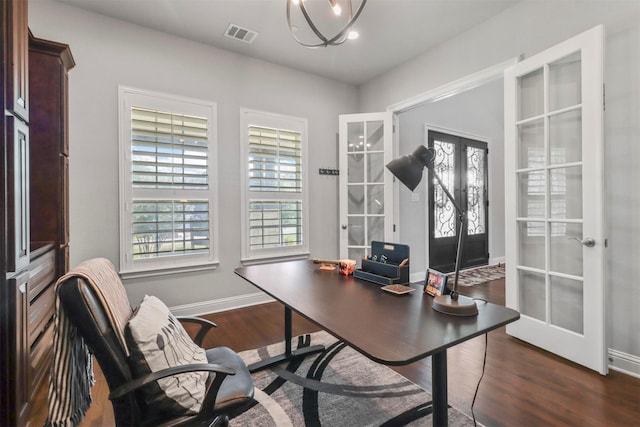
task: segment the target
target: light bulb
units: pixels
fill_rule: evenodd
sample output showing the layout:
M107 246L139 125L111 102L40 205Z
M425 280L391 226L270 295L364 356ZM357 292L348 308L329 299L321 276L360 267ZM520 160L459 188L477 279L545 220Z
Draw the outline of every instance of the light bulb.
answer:
M350 40L354 40L358 38L359 37L359 33L357 31L353 31L353 30L349 32L347 38Z
M341 14L341 6L336 3L332 8L333 11L336 16L340 16Z

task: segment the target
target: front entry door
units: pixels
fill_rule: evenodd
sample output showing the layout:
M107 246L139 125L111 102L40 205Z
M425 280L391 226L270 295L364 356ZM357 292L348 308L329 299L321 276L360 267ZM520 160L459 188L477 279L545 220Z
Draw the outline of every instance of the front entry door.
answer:
M599 26L521 62L505 73L505 166L506 244L506 304L521 313L521 319L506 327L509 334L604 374L607 370L605 338L604 269L605 245L603 203L603 29Z
M466 232L463 238L463 248L460 266L464 268L488 264L488 199L487 144L480 141L427 129L428 146L435 149L436 155L434 162L434 168L444 184L455 199L458 205L467 212ZM428 189L429 211L429 268L446 273L454 271L457 250L458 236L460 225L457 213L453 205L435 179L429 179Z
M346 258L358 261L369 254L371 241L392 241L393 228L392 217L393 209L392 176L384 167L392 158L392 113L365 113L365 114L339 115L339 178L340 236L340 259Z

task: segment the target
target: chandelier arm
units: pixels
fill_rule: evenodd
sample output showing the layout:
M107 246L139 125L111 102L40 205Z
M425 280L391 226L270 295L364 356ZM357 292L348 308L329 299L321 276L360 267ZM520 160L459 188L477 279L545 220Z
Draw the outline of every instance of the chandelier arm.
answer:
M287 0L287 20L288 26L290 33L296 42L304 47L311 48L316 48L323 47L327 46L323 43L317 44L312 44L306 43L299 39L296 35L292 28L290 12L290 6L291 0Z
M321 43L313 44L304 42L297 37L292 28L290 11L291 5L291 0L287 0L287 21L290 32L296 42L304 47L311 48L315 48L331 46L337 46L342 44L347 40L346 36L353 25L360 15L367 1L368 0L362 0L361 4L353 17L351 18L352 9L351 0L348 1L350 19L349 21L342 30L330 39L327 39L318 29L313 23L302 2L299 3L299 7L303 14L307 23L312 30L321 41Z
M346 41L346 37L351 28L355 23L362 11L367 1L368 0L362 0L362 2L357 10L355 15L351 18L347 24L340 32L326 42L329 45L336 46L341 44ZM349 1L349 5L351 6L351 1Z
M306 9L302 0L300 0L298 5L306 21L309 26L319 39L323 41L325 46L329 43L329 41L319 30L314 24L311 19Z

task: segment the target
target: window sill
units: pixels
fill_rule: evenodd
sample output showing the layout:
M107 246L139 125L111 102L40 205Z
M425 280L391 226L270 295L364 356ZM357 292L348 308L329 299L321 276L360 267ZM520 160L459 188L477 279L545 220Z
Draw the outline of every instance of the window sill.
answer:
M146 268L140 268L133 270L120 270L120 276L124 279L131 279L169 275L210 270L214 270L218 267L219 263L218 261L190 265L174 266L157 266Z
M269 263L290 261L308 259L310 254L308 251L303 253L299 253L286 255L272 255L268 256L258 257L244 258L240 260L243 265L249 265L264 264Z

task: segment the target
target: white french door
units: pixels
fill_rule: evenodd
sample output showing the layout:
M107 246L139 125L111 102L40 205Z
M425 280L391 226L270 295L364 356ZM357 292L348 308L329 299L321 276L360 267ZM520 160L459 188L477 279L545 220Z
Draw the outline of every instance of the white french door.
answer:
M528 342L604 374L607 370L605 336L604 256L605 250L603 199L603 29L599 26L527 59L505 72L505 184L506 226L506 305L521 312L521 320L507 326L507 333Z
M372 241L391 241L393 232L392 215L393 211L392 174L386 170L385 165L392 160L392 112L339 115L339 171L340 245L340 259L346 258L358 261L367 255Z

